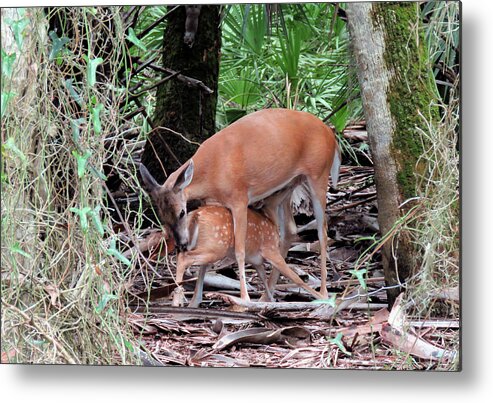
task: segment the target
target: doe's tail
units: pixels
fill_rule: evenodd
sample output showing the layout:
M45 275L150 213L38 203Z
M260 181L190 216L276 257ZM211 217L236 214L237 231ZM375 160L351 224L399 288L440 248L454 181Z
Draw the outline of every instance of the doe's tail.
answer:
M336 148L334 154L334 158L332 164L331 171L330 169L331 183L333 188L337 190L337 186L339 178L339 174L341 163L341 157L340 150L338 145L336 145Z

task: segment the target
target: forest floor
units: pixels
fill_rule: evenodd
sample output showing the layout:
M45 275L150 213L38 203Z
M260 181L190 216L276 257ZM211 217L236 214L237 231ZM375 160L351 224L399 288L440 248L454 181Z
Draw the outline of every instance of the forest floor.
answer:
M233 367L387 369L436 369L436 363L423 358L441 351L438 346L458 329L458 322L444 320L418 324L417 337L427 339L422 359L398 350L390 335L388 325L389 316L380 254L375 242L379 239L376 194L371 166L342 166L338 190L331 189L327 194L329 291L329 295L336 295L337 309L327 303L313 302L308 293L281 278L276 288L275 303L261 305L254 302L262 294L263 285L254 269L247 266L247 280L252 289L248 292L253 302L245 306L239 300L239 285L235 265L222 266L218 264L208 273L204 287L204 300L199 308L176 308L171 306L172 292L174 288L175 256L171 253L166 264L157 266L152 281L138 275L129 291L135 297L130 304L129 320L144 344L148 353L143 357L147 365ZM286 261L304 281L315 288L319 285L319 246L315 229L300 233L300 238L289 251ZM345 134L355 152L364 154L365 132L362 126L346 130ZM185 278L185 296L190 300L193 294L195 272L191 270ZM299 227L311 220L300 205L296 219ZM360 281L354 274L354 269L366 269L363 289ZM397 363L396 354L401 356Z

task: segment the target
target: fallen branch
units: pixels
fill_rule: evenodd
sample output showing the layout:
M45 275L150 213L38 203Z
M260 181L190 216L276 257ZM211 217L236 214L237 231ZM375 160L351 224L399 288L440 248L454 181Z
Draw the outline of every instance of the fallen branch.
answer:
M209 287L213 287L217 289L236 290L240 290L240 284L239 280L236 280L226 276L216 273L206 273L204 280L204 286ZM255 289L249 284L247 284L247 290L252 291Z
M409 326L416 328L432 328L457 329L461 326L459 320L425 320L421 321L408 321Z
M280 311L296 311L309 310L313 311L309 316L310 318L325 319L344 309L351 307L353 309L372 309L370 310L381 309L387 306L386 304L379 304L361 303L358 298L346 299L336 303L335 307L324 301L304 302L275 302L245 301L240 298L228 294L218 293L207 293L206 295L211 298L218 298L232 305L232 308L244 312Z
M440 360L444 359L449 360L456 358L457 352L443 349L439 347L435 346L428 342L411 333L412 328L407 329L408 324L404 311L404 307L402 302L403 296L402 292L397 298L389 315L388 324L383 325L380 333L383 340L400 350L423 359L436 360Z
M257 301L253 302L249 302L245 301L240 298L227 294L214 292L210 292L205 295L210 298L218 298L233 306L232 309L239 309L245 312L259 312L267 310L287 311L306 310L311 310L317 308L319 304L312 302L261 302Z
M184 316L192 318L209 319L223 318L234 319L259 320L262 318L255 314L246 312L233 312L210 308L206 309L202 308L177 307L165 306L152 306L144 307L146 306L129 305L129 308L135 313L144 314L142 315L166 314L174 316Z
M382 326L380 333L383 340L397 348L399 350L423 359L436 360L440 360L444 359L449 360L456 358L456 352L442 349L427 342L408 332L395 328L388 324Z

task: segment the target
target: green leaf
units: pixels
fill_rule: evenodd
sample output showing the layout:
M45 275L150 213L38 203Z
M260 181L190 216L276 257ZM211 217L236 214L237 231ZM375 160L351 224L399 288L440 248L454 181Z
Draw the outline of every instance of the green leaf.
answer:
M65 82L66 87L69 91L70 94L75 101L81 106L83 105L83 101L82 97L78 92L73 85L73 79L67 79Z
M370 236L362 236L354 239L354 241L355 243L365 241L369 241L376 242L376 236L374 235Z
M99 212L101 208L102 207L98 205L97 207L89 212L89 214L91 217L94 225L98 233L102 236L104 235L104 228L102 223L100 219Z
M70 211L77 214L78 215L80 220L81 226L81 227L85 233L86 232L88 228L87 215L91 210L91 208L89 207L85 207L81 209L75 208L70 208Z
M122 254L118 251L116 247L116 243L115 239L112 239L110 243L110 248L107 249L106 253L111 256L115 257L123 263L128 266L131 266L131 262Z
M314 303L323 304L327 304L332 307L335 307L336 305L336 294L334 293L327 299L315 300Z
M331 110L332 108L330 104L324 99L321 97L319 97L315 100L318 102L322 104L326 109Z
M147 49L143 42L137 38L137 37L134 30L130 27L128 31L127 39L132 43L144 51L147 51Z
M349 115L349 111L347 105L342 108L336 113L332 116L331 121L334 125L337 132L340 132L346 127Z
M78 150L74 150L73 152L72 150L72 154L77 160L77 177L82 178L86 169L86 167L87 161L92 154L93 153L89 150L84 151L84 154L80 155L77 151Z
M15 242L11 247L11 252L19 254L27 258L32 259L32 256L28 253L23 250L20 246L19 242Z
M103 108L103 104L99 103L91 109L91 118L93 122L94 130L95 134L100 134L102 129L101 127L100 114L100 113Z
M4 146L4 151L10 151L20 159L23 163L23 164L27 164L27 159L23 152L19 149L15 143L13 138L9 137L3 146Z
M133 353L135 351L134 348L133 344L126 339L123 339L124 344L129 351Z
M77 119L71 119L70 121L70 125L72 129L72 135L75 142L79 144L80 136L80 129L82 125L82 124L86 123L85 118L81 118Z
M117 298L115 295L111 294L105 293L102 297L101 301L100 301L95 309L96 314L100 314L104 309L108 303L108 302L112 300L116 300Z
M336 345L339 349L341 351L347 355L351 356L351 353L347 351L342 342L342 333L338 332L336 336L337 337L329 339L329 342Z
M281 69L288 78L295 88L297 83L299 70L299 62L301 53L302 35L301 35L303 27L301 25L297 25L292 28L288 29L285 35L278 34L278 38L281 52L274 55Z
M363 289L367 290L367 285L364 276L367 272L367 270L366 269L362 269L360 270L350 270L349 272L355 276Z
M12 75L13 67L14 63L16 59L16 53L8 54L2 49L1 52L1 66L2 72L6 77L10 77Z
M88 62L87 69L87 75L88 85L92 87L96 82L96 72L97 66L103 62L103 58L97 57L99 58L89 60Z
M227 110L235 110L242 109L246 110L249 106L253 105L264 97L263 90L259 88L255 80L256 79L253 71L245 69L233 69L223 76L220 88L221 93L228 97L225 103L227 105L231 103L238 104L241 108L233 107L228 107ZM228 119L228 123L232 123L233 119Z
M15 95L18 95L14 92L2 92L1 95L1 108L0 115L2 119L4 115L8 105L9 104L11 99L14 98Z
M52 41L52 48L49 55L49 60L51 61L58 57L58 55L68 42L70 41L68 37L63 37L59 38L55 32L50 30L49 35Z
M29 19L27 18L21 18L20 20L14 21L10 20L10 26L13 32L15 41L16 41L19 50L22 50L23 41L24 37L23 34L24 30L27 26L29 23Z

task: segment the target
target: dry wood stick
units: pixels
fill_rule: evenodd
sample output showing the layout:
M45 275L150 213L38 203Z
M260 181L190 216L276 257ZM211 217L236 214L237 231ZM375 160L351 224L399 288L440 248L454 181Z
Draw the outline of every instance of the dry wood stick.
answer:
M217 309L213 309L182 307L158 306L149 306L148 308L135 305L129 305L129 307L134 312L146 315L159 314L180 315L184 315L192 317L200 317L213 318L222 317L236 319L259 320L259 316L253 313L237 312L226 311Z
M191 77L186 76L182 74L177 74L176 79L183 82L187 85L191 87L197 87L201 89L208 94L212 94L214 91L208 87L201 81ZM171 74L178 73L172 69L161 67L151 63L150 67L154 70Z
M330 211L334 212L338 212L346 210L357 206L374 200L377 198L376 194L375 194L362 200L339 207L335 208L334 208Z

